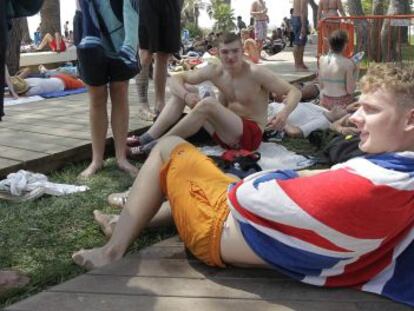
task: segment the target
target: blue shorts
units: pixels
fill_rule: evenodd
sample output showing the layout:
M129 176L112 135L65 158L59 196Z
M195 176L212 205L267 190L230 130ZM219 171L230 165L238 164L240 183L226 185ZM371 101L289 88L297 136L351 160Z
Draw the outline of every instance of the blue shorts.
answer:
M291 20L292 30L293 28L294 38L293 43L298 46L305 46L307 42L307 35L303 36L301 34L302 24L301 17L299 16L292 16Z

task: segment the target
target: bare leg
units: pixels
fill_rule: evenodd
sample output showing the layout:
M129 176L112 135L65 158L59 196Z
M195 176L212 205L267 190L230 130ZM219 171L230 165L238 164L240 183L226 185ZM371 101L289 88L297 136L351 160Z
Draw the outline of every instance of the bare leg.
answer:
M39 45L38 44L37 50L41 50L53 40L53 36L49 33L47 33L44 37Z
M141 72L137 75L135 79L136 83L138 98L139 113L139 117L145 120L150 120L152 121L155 115L150 109L148 101L148 96L149 74L149 68L152 61L152 54L147 50L140 50Z
M100 267L120 259L124 254L131 243L147 225L158 211L165 197L161 191L160 181L158 173L165 162L168 161L171 151L179 144L185 141L176 137L170 137L161 141L154 149L147 160L142 167L132 187L126 206L121 213L119 221L109 241L103 247L90 250L84 250L74 253L72 257L75 263L88 269Z
M169 54L158 52L155 56L155 68L154 75L155 97L155 112L158 113L162 111L165 105L165 93L167 74L167 66Z
M200 101L194 109L184 118L173 127L165 136L178 136L184 138L186 138L194 134L208 123L218 135L225 143L232 144L237 143L243 132L243 126L241 118L231 111L223 106L215 99L210 97Z
M105 214L98 210L93 211L95 221L99 224L106 237L109 238L111 237L115 227L119 220L120 215L110 214ZM174 224L172 216L169 202L165 201L161 206L159 210L147 226L147 228L157 228Z
M172 94L171 98L155 122L148 131L148 134L155 139L161 137L174 123L178 121L184 110L185 106L184 101L180 98Z
M126 140L128 131L129 117L128 94L128 81L119 81L110 83L110 93L112 105L111 120L112 129L114 140L116 157L119 168L134 177L138 174L138 169L127 161L126 156Z
M89 101L90 111L89 110L90 123L92 146L92 162L80 175L80 177L86 178L95 174L103 165L103 159L104 155L106 134L107 134L108 122L107 108L106 106L108 94L106 85L97 87L88 86Z
M61 35L59 34L61 33L56 32L55 35L56 47L56 51L59 52L60 52L61 48L61 41L63 40Z

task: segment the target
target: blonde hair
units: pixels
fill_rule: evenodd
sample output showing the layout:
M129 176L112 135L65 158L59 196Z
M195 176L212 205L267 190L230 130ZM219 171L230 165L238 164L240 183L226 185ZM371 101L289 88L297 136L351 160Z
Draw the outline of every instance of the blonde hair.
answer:
M407 106L414 106L414 66L410 65L405 66L388 63L384 64L378 64L370 66L366 75L361 80L360 85L363 93L372 93L379 89L383 89L390 92L397 97L397 101L400 105Z

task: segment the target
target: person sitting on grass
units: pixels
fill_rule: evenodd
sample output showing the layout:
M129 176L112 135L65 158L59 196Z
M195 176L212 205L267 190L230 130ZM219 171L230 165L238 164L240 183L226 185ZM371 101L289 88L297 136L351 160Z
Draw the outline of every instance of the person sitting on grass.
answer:
M296 106L300 97L300 92L293 86L281 79L275 74L264 67L260 67L244 60L242 45L239 37L234 33L222 35L219 50L220 64L211 64L198 70L185 72L171 77L170 86L172 97L152 127L139 137L130 137L126 143L140 145L130 149L130 155L147 155L161 136L179 136L185 138L194 134L203 127L209 132L214 139L224 147L230 149L238 149L257 150L262 140L262 134L267 121L268 93L273 92L282 95L287 95L285 109L270 121L270 128L279 129L284 127L287 117ZM220 90L219 100L209 96L200 99L197 88L193 86L205 81L210 81ZM166 131L179 120L186 105L193 109L171 129Z
M338 106L344 109L349 104L354 102L354 96L353 94L356 88L356 82L358 77L359 67L351 60L342 55L348 41L348 36L346 32L342 30L337 30L332 33L329 38L330 53L320 58L319 69L319 78L321 93L321 105L330 110L334 107Z
M362 93L359 101L361 105L350 119L360 131L360 149L371 155L356 158L324 170L308 170L297 172L289 170L259 172L240 181L221 172L210 159L179 137L165 137L153 150L141 169L132 187L126 204L108 242L103 247L75 252L72 257L75 263L88 269L94 269L114 262L122 258L128 247L152 220L173 219L184 245L200 260L209 265L218 267L235 266L273 268L293 278L313 285L333 287L353 287L380 294L414 306L414 271L411 267L414 251L414 67L403 68L390 64L372 65L361 83ZM162 203L167 199L170 209Z
M47 45L50 49L50 51L59 53L61 52L65 52L67 48L66 44L62 36L59 32L56 32L54 37L49 33L46 34L43 38L40 44L37 46L37 50L40 51L44 49Z

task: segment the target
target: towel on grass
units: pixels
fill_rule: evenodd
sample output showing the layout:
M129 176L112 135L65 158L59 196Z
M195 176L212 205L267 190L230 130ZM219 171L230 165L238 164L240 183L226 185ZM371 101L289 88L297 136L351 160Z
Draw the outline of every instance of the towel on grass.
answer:
M402 152L356 158L334 166L329 171L310 177L295 178L293 174L286 174L282 172L262 172L249 176L229 189L228 196L232 214L238 221L245 240L255 253L276 269L300 281L314 285L330 287L354 287L364 291L379 294L414 307L414 152Z
M0 198L17 201L23 201L37 198L45 194L59 196L79 192L83 192L90 189L86 186L81 186L55 183L49 182L47 176L44 175L23 170L17 171L19 172L8 174L7 179L0 181Z

